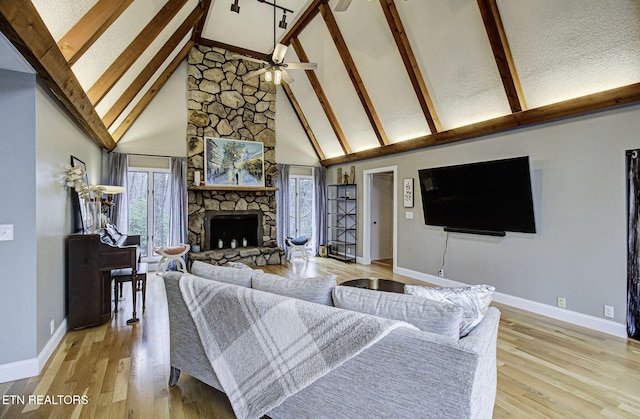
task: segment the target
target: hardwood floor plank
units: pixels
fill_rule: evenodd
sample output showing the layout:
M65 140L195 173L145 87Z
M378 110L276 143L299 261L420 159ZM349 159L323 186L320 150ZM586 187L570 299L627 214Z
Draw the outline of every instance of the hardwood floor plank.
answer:
M234 415L228 400L224 394L183 373L177 386L171 388L167 386L170 364L166 296L161 278L149 273L147 288L147 310L142 314L140 300L138 310L140 322L132 327L125 322L131 315L131 288L126 286L117 317L98 327L68 332L39 376L0 384L0 395L28 396L33 395L86 395L89 403L64 406L17 404L0 405L0 418L58 418L62 417L97 418L169 418L173 419L208 418L233 419ZM497 347L498 382L494 418L568 418L623 418L640 417L640 342L621 339L494 303L502 312ZM373 276L415 284L426 283L391 272L394 260L377 261L367 266L321 258L311 258L307 263L298 261L283 265L260 267L266 272L293 278L336 274L338 283L351 279Z

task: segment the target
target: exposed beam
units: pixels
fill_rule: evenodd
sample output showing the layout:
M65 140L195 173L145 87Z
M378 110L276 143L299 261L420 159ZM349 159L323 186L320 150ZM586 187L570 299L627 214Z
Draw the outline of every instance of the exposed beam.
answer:
M100 0L58 41L57 45L70 65L74 64L127 8L134 0Z
M188 54L191 48L195 45L193 41L189 40L168 66L136 105L129 115L124 120L113 133L113 137L116 143L118 142L142 112L158 93L162 87L175 71Z
M305 71L306 74L326 115L331 126L345 154L351 154L352 152L345 135L331 106L326 96L319 80L314 71ZM301 62L310 62L298 38L295 37L291 39L291 44Z
M290 87L287 83L283 82L281 85L284 91L286 96L295 112L297 117L303 128L319 160L323 160L326 158L300 106L296 99L294 94Z
M327 3L329 0L314 0L295 23L293 27L284 35L280 42L285 45L289 45L294 37L297 37L318 13L320 4Z
M425 83L418 64L405 31L397 9L393 0L380 0L380 3L402 59L424 116L432 134L441 131L442 129L436 110Z
M154 56L122 95L104 116L103 121L109 128L131 102L162 64L167 60L170 55L179 45L198 20L203 15L203 11L200 7L196 7L181 25Z
M320 12L322 15L331 36L342 60L353 85L380 145L387 145L390 143L385 131L365 87L364 83L354 62L332 12L326 3L320 4Z
M82 87L72 71L34 6L31 2L17 2L13 0L0 0L0 30L26 59L47 84L78 123L101 147L111 150L115 147L115 142L87 97Z
M428 147L441 145L457 141L470 139L507 130L603 110L629 104L640 102L640 83L633 84L573 99L518 112L489 120L409 140L351 154L323 160L320 162L324 166L328 166L384 156Z
M267 61L269 60L270 55L256 51L247 49L232 45L210 40L205 38L201 38L195 43L205 46L222 49L242 55L249 56L255 58L261 59Z
M489 40L509 104L512 112L517 112L527 109L526 103L517 72L503 25L496 1L494 0L477 0L479 8Z
M208 16L209 10L210 10L211 0L201 0L200 7L203 12L202 18L198 22L195 28L192 36L192 40L197 43L198 43L201 38L202 31L204 28L205 23Z
M170 0L163 7L111 65L89 90L87 94L89 98L94 105L98 104L147 48L164 29L182 8L188 0Z

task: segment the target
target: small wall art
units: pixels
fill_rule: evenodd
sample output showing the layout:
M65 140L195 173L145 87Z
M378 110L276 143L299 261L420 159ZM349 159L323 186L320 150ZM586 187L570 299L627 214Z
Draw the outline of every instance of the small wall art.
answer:
M403 182L403 199L405 208L414 208L414 178L405 178Z

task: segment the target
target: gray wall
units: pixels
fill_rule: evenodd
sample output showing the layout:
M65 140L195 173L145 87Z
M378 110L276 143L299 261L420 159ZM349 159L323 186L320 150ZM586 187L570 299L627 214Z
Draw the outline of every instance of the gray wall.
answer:
M0 345L0 365L29 358L36 357L36 263L36 232L35 215L36 193L34 189L36 168L35 155L35 76L31 74L0 70L0 224L14 224L14 241L0 241L0 290L0 335L2 339Z
M69 164L71 154L85 162L87 167L89 183L100 184L101 150L69 117L49 94L47 89L38 85L36 92L36 128L35 132L36 154L36 211L35 218L36 222L37 254L36 260L37 272L37 349L39 354L51 338L50 323L52 319L57 329L65 317L65 238L72 230L72 199L76 198L63 181L65 165Z
M398 201L398 267L422 273L437 275L444 249L446 235L442 229L425 225L417 179L417 170L423 168L528 155L531 161L537 234L507 233L505 239L450 233L445 268L445 278L468 284L485 283L495 285L499 292L554 306L558 296L566 297L568 310L603 318L603 304L615 306L615 322L625 323L626 299L626 209L625 150L640 148L640 104L623 108L487 136L478 139L356 163L356 182L362 186L362 170L398 165L398 190L402 190L402 179L412 177L416 180L414 219L405 219L405 208ZM336 168L330 168L330 182L336 180ZM357 254L362 255L361 242Z
M50 323L53 318L57 329L65 318L65 275L64 240L71 230L71 192L64 185L64 166L69 164L72 153L87 164L90 182L98 184L100 168L100 149L72 121L57 102L49 96L47 88L39 86L33 74L0 70L0 185L0 224L14 224L14 241L0 241L0 263L2 270L0 277L0 318L4 319L0 324L0 367L19 361L34 361L49 343L56 345L51 340Z

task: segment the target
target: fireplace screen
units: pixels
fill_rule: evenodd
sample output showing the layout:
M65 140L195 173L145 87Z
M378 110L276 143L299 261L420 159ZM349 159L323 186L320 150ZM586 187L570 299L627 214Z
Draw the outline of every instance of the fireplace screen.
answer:
M262 245L262 216L261 211L207 211L205 218L205 227L207 230L207 238L208 250L223 248L242 247L253 247Z

